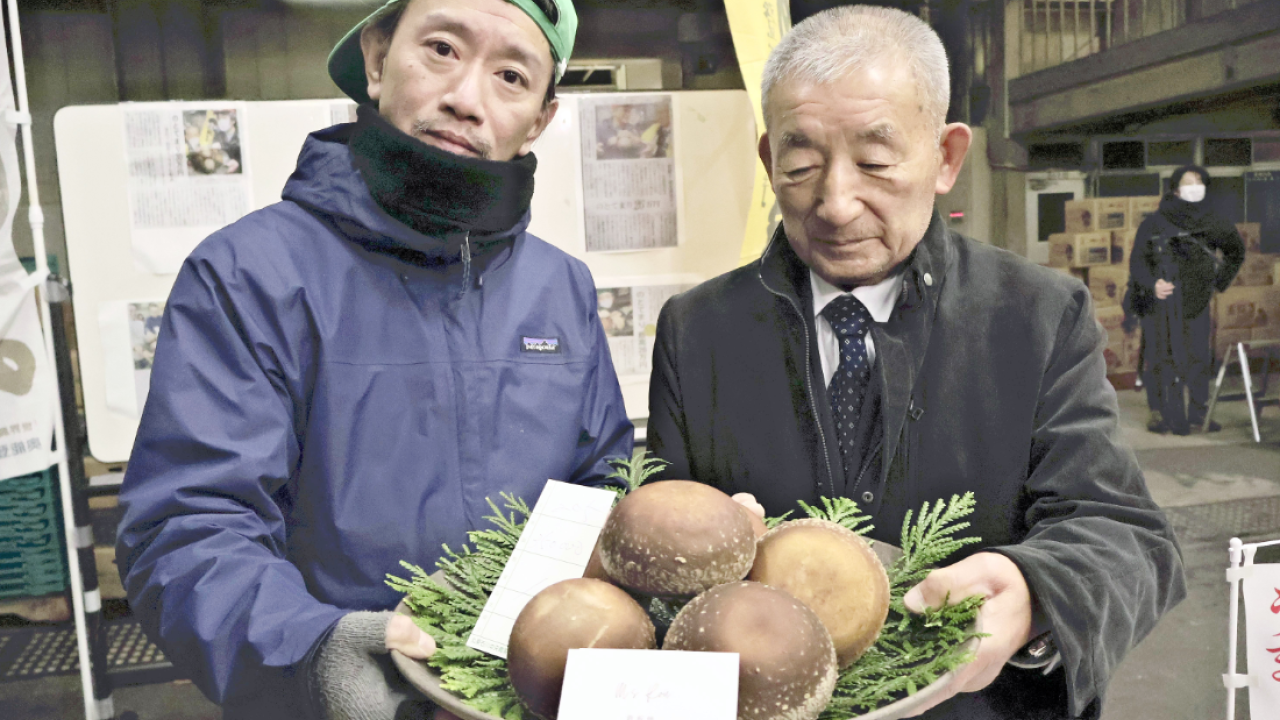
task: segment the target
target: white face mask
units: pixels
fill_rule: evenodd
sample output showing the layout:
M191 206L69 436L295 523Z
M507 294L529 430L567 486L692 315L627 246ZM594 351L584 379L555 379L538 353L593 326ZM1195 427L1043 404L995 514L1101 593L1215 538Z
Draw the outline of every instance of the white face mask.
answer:
M1193 203L1199 202L1204 199L1206 191L1206 186L1202 184L1195 184L1191 185L1183 185L1178 188L1178 196L1185 201Z

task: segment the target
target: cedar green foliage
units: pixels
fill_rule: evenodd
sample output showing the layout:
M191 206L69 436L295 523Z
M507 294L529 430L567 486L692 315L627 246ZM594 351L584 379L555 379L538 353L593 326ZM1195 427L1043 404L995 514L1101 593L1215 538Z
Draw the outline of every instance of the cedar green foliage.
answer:
M606 461L615 471L606 479L615 480L620 480L626 484L626 490L619 490L615 488L620 497L634 490L657 473L667 467L670 463L659 458L649 457L647 451L637 451L630 460L619 458L611 459Z
M914 524L909 510L904 519L901 540L903 555L886 570L890 583L890 614L878 640L862 657L841 672L833 696L819 720L843 720L860 715L912 694L972 658L962 645L977 635L971 628L981 603L981 597L968 598L959 603L917 615L907 612L902 600L908 590L923 579L933 567L964 546L981 541L976 537L956 538L958 532L970 526L961 520L973 512L974 500L972 492L923 506ZM808 516L831 520L861 535L872 529L854 501L846 498L822 498L822 509L799 503Z
M960 520L972 512L974 501L971 493L923 507L914 525L910 511L905 518L902 535L903 557L887 569L891 590L890 616L876 644L840 675L832 700L822 715L822 720L845 720L914 693L970 658L960 646L975 635L971 628L981 601L977 597L917 616L906 612L901 597L935 565L976 538L954 538L955 534L969 526ZM485 518L493 527L468 533L470 544L456 552L445 545L445 557L438 562L446 583L435 582L424 569L402 561L411 575L408 580L388 575L388 585L403 594L417 624L434 638L439 650L426 662L440 674L442 686L482 712L509 720L528 718L509 682L505 661L467 647L466 641L515 546L531 511L524 501L503 492L503 510L489 500L493 513ZM871 529L856 503L846 498L822 499L820 508L800 502L801 509L810 516L834 521L862 535ZM638 453L634 458L609 461L616 471L611 477L624 481L630 492L665 466L665 461ZM678 608L649 606L651 613L673 615ZM767 519L770 528L778 524L783 518Z
M423 568L401 561L412 576L407 580L388 575L387 585L402 593L417 625L435 639L438 649L427 663L440 673L442 687L464 698L472 706L486 713L511 720L523 720L525 713L508 679L505 660L467 647L466 641L516 544L531 511L525 501L502 492L506 514L488 499L493 514L485 518L494 527L467 533L471 544L456 552L444 546L446 557L437 562L446 583L436 583Z

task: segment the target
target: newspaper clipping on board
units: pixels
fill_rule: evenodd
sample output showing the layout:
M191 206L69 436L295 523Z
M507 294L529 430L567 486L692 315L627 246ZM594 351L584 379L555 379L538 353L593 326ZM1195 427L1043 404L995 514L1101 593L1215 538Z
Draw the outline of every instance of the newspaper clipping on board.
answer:
M597 288L598 312L605 333L617 375L622 379L632 377L648 379L651 371L653 347L656 336L656 325L660 311L667 299L692 287L694 283L653 285L622 285Z
M191 250L209 234L239 219L252 209L252 190L242 134L246 106L242 103L145 103L124 105L124 126L132 243L135 264L144 271L159 274L175 274Z
M611 96L596 98L583 97L580 103L582 150L582 185L586 252L627 251L674 247L679 245L676 168L674 154L675 136L672 121L672 101L669 95Z

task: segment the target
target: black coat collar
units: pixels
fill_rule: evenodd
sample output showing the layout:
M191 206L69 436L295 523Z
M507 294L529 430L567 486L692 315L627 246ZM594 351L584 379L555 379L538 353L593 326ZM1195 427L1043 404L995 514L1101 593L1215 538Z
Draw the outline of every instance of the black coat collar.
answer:
M897 309L888 322L872 327L872 334L877 353L876 371L882 390L883 451L880 472L880 490L874 494L881 498L908 414L915 420L924 412L923 402L917 403L913 395L928 348L940 295L946 280L954 251L947 229L940 216L936 213L923 239L909 259L904 278L903 294Z
M859 492L870 491L874 499L863 508L870 511L878 506L898 447L904 422L909 413L918 418L924 407L914 402L912 395L927 349L940 294L954 256L948 229L939 214L935 212L922 240L904 262L901 295L889 322L876 324L871 331L877 354L875 373L881 397L881 440L878 481L874 486L865 481L857 487ZM780 223L758 262L759 278L767 290L790 301L801 314L807 339L812 342L813 313L808 268L792 249ZM810 386L820 391L825 386L822 377L810 377ZM817 403L820 393L810 395L810 402ZM837 449L833 454L836 467L840 467Z
M899 299L898 308L911 308L936 302L936 291L941 285L952 251L948 243L948 231L940 215L935 212L922 240L904 262L903 291ZM780 222L758 262L758 273L762 283L772 292L784 294L802 306L811 314L812 302L809 286L808 268L793 250Z

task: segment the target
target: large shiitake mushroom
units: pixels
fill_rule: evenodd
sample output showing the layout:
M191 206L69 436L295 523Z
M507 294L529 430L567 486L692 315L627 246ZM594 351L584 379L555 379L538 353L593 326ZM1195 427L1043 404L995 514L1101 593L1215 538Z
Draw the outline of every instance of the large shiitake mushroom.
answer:
M783 591L753 582L735 582L717 586L696 597L682 609L672 624L665 641L663 650L734 652L739 654L739 683L738 720L812 720L820 714L830 700L837 678L836 654L830 636L817 615L800 601Z
M841 667L846 667L863 654L877 639L886 619L890 601L889 582L883 565L864 539L841 525L826 520L811 518L781 523L760 539L755 561L747 579L786 591L804 603L815 612L831 635Z
M600 534L601 561L612 581L630 590L653 596L691 596L722 583L743 579L754 559L756 540L749 511L720 490L704 484L683 480L669 480L641 486L622 499L612 511Z
M553 720L557 716L569 649L586 648L652 649L656 647L654 626L642 607L624 591L607 582L586 578L576 578L559 582L547 587L532 598L517 617L509 640L507 662L510 681L521 701L532 714L544 720Z

